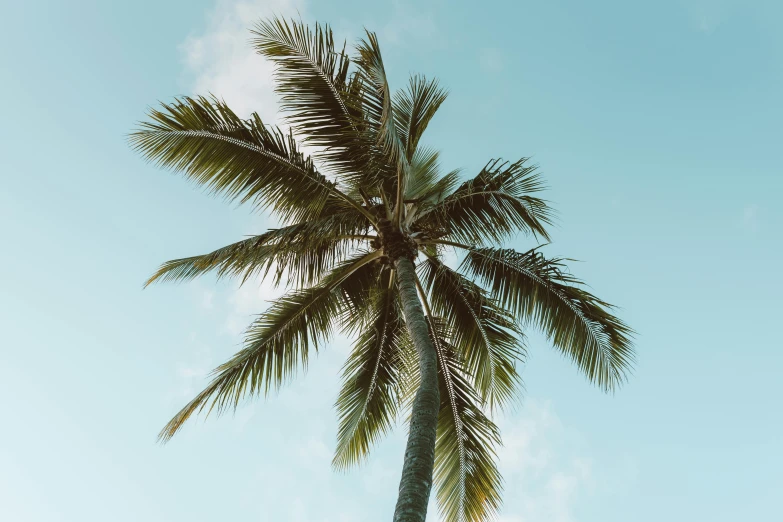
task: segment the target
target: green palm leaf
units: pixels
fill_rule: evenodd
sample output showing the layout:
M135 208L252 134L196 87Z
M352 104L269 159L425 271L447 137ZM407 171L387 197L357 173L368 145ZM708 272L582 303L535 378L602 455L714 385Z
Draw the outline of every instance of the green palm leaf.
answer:
M436 150L422 147L416 149L411 161L409 182L406 186L405 202L414 206L411 208L421 208L425 205L438 202L455 190L458 184L459 171L455 170L444 175L440 173L439 154ZM408 219L411 223L413 214L409 213Z
M130 135L131 145L147 158L165 167L184 172L190 179L231 200L239 199L242 203L252 201L256 206L273 209L285 220L303 221L320 213L329 202L331 207L354 208L360 212L365 213L356 202L338 190L336 185L317 171L312 161L301 153L292 135L286 135L276 128L266 126L255 112L249 120L242 120L224 103L216 98L184 97L170 104L162 104L161 110L153 109L149 114L151 121L140 123L140 129Z
M398 410L400 389L401 351L407 335L398 300L393 270L386 270L382 278L380 288L375 294L369 307L369 314L356 314L361 316L369 315L369 321L356 321L366 324L360 332L354 349L342 369L343 384L336 403L339 420L337 444L333 465L338 469L344 469L363 460L377 441L391 429Z
M329 337L334 319L338 316L346 295L356 295L356 288L366 288L372 284L365 279L372 275L371 271L361 270L380 256L376 253L368 253L348 261L340 268L331 273L321 284L309 289L293 291L277 300L251 325L246 334L245 347L233 357L213 371L213 378L209 385L168 422L159 435L161 440L168 441L194 413L203 411L209 403L209 412L216 408L218 415L229 408L235 408L244 396L267 392L272 388L277 388L290 378L298 366L306 367L311 343L317 350L318 342Z
M475 178L464 183L438 204L421 213L416 222L423 228L446 230L447 237L456 241L482 245L488 241L501 241L518 232L530 233L548 239L549 235L545 228L551 221L551 212L545 201L530 195L543 189L540 178L533 166L525 166L526 158L511 164L504 163L499 160L490 161Z
M418 75L410 77L408 89L396 92L394 98L394 104L397 129L397 134L404 148L406 158L410 163L416 150L420 139L429 123L447 96L447 92L439 86L437 80L428 80L423 76Z
M472 384L473 380L460 354L460 350L449 343L448 339L454 336L447 321L433 315L425 296L423 287L419 285L421 292L431 336L438 354L440 395L441 401L438 419L434 475L440 512L445 520L460 522L479 522L493 518L501 505L502 479L497 468L497 456L495 448L501 444L500 434L496 426L481 409L482 399ZM406 385L405 389L408 399L418 386L415 369L415 360L409 355L405 359L414 376Z
M631 342L632 330L619 319L610 313L611 306L579 287L580 281L563 271L562 259L548 260L534 249L523 254L510 249L482 248L469 250L462 266L469 276L475 277L491 289L491 296L516 316L541 327L557 348L574 361L590 380L605 390L610 391L623 382L634 361L633 350Z
M276 89L281 97L281 108L287 115L287 120L306 143L323 148L318 155L340 179L356 183L363 174L369 157L366 150L368 144L361 133L362 117L361 109L354 100L355 89L349 76L350 60L343 50L336 49L332 29L327 25L316 24L313 30L301 21L275 18L258 23L252 32L254 36L252 43L259 53L276 63Z
M498 427L488 418L480 407L481 398L470 384L469 371L457 355L458 348L448 345L442 338L438 341L441 383L441 407L438 420L434 478L437 488L437 498L442 518L451 521L478 522L495 517L501 504L503 482L497 467L496 447L502 445Z
M388 82L377 36L367 30L365 39L360 40L356 47L357 55L354 61L357 65L356 80L361 87L358 92L363 113L367 136L374 140L378 151L374 167L378 171L366 180L366 184L382 191L394 201L394 209L395 223L402 218L403 208L402 204L409 167L405 146L398 134L392 95Z
M450 339L464 359L467 370L481 398L493 409L511 401L521 380L515 366L524 359L523 334L516 326L512 316L487 297L485 290L450 268L434 256L429 256L419 265L423 278L424 287L430 299L433 312L450 324L451 334Z
M360 240L360 234L366 231L366 222L361 215L349 211L335 214L316 220L269 231L229 245L207 254L172 260L165 263L146 281L145 287L154 282L187 281L210 272L216 272L218 277L240 277L243 283L252 276L266 277L272 267L276 268L274 281L277 285L286 273L289 277L288 282L300 287L313 284L345 257Z
M371 133L375 136L377 143L393 165L405 157L403 145L397 132L391 94L377 37L374 33L367 31L366 38L360 40L356 47L357 56L354 60L357 66L357 79L362 86L361 93L361 105L365 122Z

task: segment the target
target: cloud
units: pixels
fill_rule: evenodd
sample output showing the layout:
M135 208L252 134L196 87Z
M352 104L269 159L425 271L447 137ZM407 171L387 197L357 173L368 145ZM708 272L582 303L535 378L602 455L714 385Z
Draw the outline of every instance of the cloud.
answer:
M502 53L498 48L486 48L481 50L479 57L479 63L482 69L489 72L499 72L503 70L504 64Z
M249 280L241 286L236 286L227 299L228 312L224 321L224 331L235 338L241 335L252 321L254 315L261 313L267 309L271 301L279 297L284 291L280 288L275 288L270 279L264 280L258 277Z
M210 291L204 291L202 295L202 299L201 304L203 308L209 310L214 307L213 300L214 296L214 292Z
M684 0L684 6L689 15L692 24L695 30L706 35L710 35L716 31L722 24L726 22L733 8L740 5L736 0Z
M257 111L265 122L280 124L279 105L274 89L272 63L256 53L250 45L250 29L261 19L274 15L297 18L305 12L305 2L301 0L218 0L214 8L208 14L204 30L187 38L180 46L185 68L186 80L192 92L202 94L211 93L225 100L228 105L243 118ZM223 331L234 337L240 337L251 322L253 316L264 311L272 300L280 296L282 292L270 283L254 277L231 292L223 309L228 311L223 322ZM258 233L258 229L266 229L277 224L269 215L254 223L252 233ZM202 297L202 306L207 309L214 308L214 294L206 291Z
M393 11L387 22L378 29L378 34L384 47L396 46L403 47L417 45L424 40L430 45L443 44L446 38L440 32L436 23L436 16L432 13L423 12L421 4L408 5L401 2L395 2Z
M304 10L304 2L300 0L256 0L240 1L220 0L208 16L205 30L201 34L189 36L180 46L183 57L189 84L196 93L205 94L210 92L222 98L241 116L245 117L255 110L266 121L272 122L277 121L278 106L273 89L273 65L257 54L250 45L250 29L261 18L275 14L286 16L296 16Z
M589 455L589 449L579 442L572 429L566 429L553 410L550 401L528 399L521 411L514 418L501 420L500 425L504 445L498 452L501 472L506 480L503 511L500 522L574 522L573 511L583 497L592 492L593 474L593 461Z
M191 347L189 356L184 360L178 363L175 370L176 378L176 387L170 394L168 399L180 406L183 399L191 399L201 388L205 379L212 367L213 362L210 347L202 341L196 333L193 332L189 335L188 342Z
M759 206L756 204L749 204L743 209L741 219L741 224L744 230L751 232L757 232L759 225Z

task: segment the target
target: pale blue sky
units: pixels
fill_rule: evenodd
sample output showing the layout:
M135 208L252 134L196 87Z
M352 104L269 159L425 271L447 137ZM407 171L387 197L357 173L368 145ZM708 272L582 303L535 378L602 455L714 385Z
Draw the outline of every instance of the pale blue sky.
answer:
M404 429L379 446L370 464L343 476L328 468L335 435L334 402L346 340L338 339L312 363L309 373L275 398L249 405L234 416L194 423L165 448L154 443L159 428L204 382L204 373L235 351L241 330L269 296L268 289L203 280L192 284L140 289L145 277L165 259L203 252L264 229L266 219L209 197L180 178L147 165L129 150L123 138L150 104L181 94L213 90L243 112L253 108L271 120L276 112L266 64L245 47L247 25L271 9L333 23L339 34L354 40L364 24L379 34L393 83L401 86L410 71L439 76L452 93L423 141L442 150L445 166L473 173L491 157L533 156L551 186L547 196L561 213L549 253L584 260L572 267L600 296L622 307L621 314L638 332L639 365L629 384L613 397L598 393L539 337L532 335L523 408L502 421L506 443L500 463L507 480L503 522L618 522L775 520L780 517L783 459L781 307L783 241L782 178L783 3L771 1L419 2L252 0L0 2L0 94L5 102L0 127L0 275L0 520L15 522L189 521L240 520L348 521L390 519L401 465Z

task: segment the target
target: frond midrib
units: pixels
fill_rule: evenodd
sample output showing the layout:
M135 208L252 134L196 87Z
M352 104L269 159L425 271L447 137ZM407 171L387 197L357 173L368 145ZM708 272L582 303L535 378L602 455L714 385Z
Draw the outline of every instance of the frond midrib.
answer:
M257 145L249 142L210 131L204 130L169 130L159 129L157 130L145 130L144 134L157 135L155 134L190 136L220 140L245 149L253 151L287 166L305 176L308 180L313 181L338 197L345 201L366 217L371 223L375 223L375 218L354 200L330 183L320 176L310 176L308 171L296 165L286 158L282 156L263 149ZM314 170L314 174L319 174Z
M499 262L505 266L524 273L546 288L556 296L571 309L580 320L590 333L590 337L595 345L602 351L604 359L608 361L613 359L612 355L606 353L607 348L601 340L599 334L595 331L594 326L590 320L564 295L539 276L526 268L514 265L501 258L500 259L486 255L478 250L471 249L472 252L482 256Z

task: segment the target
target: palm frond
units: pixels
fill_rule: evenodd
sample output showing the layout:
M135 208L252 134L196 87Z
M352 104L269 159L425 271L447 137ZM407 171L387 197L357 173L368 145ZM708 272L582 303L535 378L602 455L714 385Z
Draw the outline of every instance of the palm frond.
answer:
M446 230L448 239L475 244L485 244L489 241L501 241L519 232L528 233L548 239L549 235L545 228L551 221L551 211L545 201L529 195L542 190L543 186L534 166L525 166L526 158L510 164L495 160L489 162L475 178L465 182L438 204L420 213L416 223L425 228Z
M260 275L266 277L271 269L275 268L274 284L279 284L284 274L288 275L288 283L296 287L310 286L345 258L348 253L360 242L357 235L366 230L366 220L355 212L345 211L315 220L278 229L272 229L263 234L240 241L206 254L167 261L146 281L145 286L158 282L177 282L188 281L210 272L216 272L218 278L231 277L240 277L243 283L251 277Z
M363 120L367 126L367 134L373 137L383 159L375 162L392 168L395 170L378 169L375 178L366 180L374 186L380 186L380 190L394 194L394 218L398 223L404 213L402 204L409 167L404 145L398 134L395 119L393 99L388 82L377 36L373 32L366 31L366 38L359 41L356 48L358 54L354 61L357 66L357 82L362 86L358 91L363 111ZM386 177L393 172L397 174L392 180Z
M437 80L427 80L424 76L415 75L410 78L407 89L395 92L394 101L394 115L396 119L397 133L403 146L407 161L411 161L417 149L418 143L426 128L440 106L445 100L447 96L446 90L439 87Z
M462 522L481 522L491 519L496 515L501 503L502 479L497 468L495 447L502 443L496 426L484 413L481 407L482 399L471 384L472 379L467 368L459 355L459 350L447 341L453 336L446 321L433 315L422 286L418 281L430 332L438 357L441 404L438 417L434 475L436 485L439 508L444 519ZM409 394L418 386L413 378L403 390ZM413 359L409 356L403 359L409 366L413 366Z
M438 422L435 461L434 478L437 488L437 498L441 514L445 520L472 522L483 522L495 517L500 507L503 482L497 467L496 447L502 445L498 428L486 415L480 406L481 398L471 385L468 371L457 355L457 349L440 340L441 389L442 399Z
M235 408L245 396L268 392L273 388L277 388L289 379L300 366L306 368L311 344L316 350L319 343L330 336L333 322L344 303L346 293L354 293L356 287L366 287L371 283L353 280L372 277L372 271L360 270L377 259L380 254L370 253L361 255L346 262L327 276L321 284L311 288L291 292L276 301L248 329L245 340L245 347L228 361L215 369L211 383L171 419L161 432L159 438L163 441L169 440L194 413L203 411L209 405L208 413L215 409L219 414L230 408Z
M336 48L333 34L330 26L318 24L312 29L302 22L294 20L290 21L276 17L257 24L252 32L254 36L252 43L258 52L276 64L276 89L281 98L281 109L286 113L288 121L305 143L324 149L316 154L340 179L355 184L357 176L361 177L367 163L367 144L362 139L362 110L354 100L355 93L349 77L350 60L345 51L345 45L340 49Z
M284 220L304 221L320 213L330 199L333 206L352 207L361 213L366 213L358 203L337 189L336 185L317 171L312 161L301 153L293 137L273 127L267 127L255 113L247 120L240 119L223 101L213 97L184 97L149 112L150 121L140 123L140 128L129 136L132 147L147 158L162 166L183 172L187 177L230 200L239 199L241 203L252 202L258 207L274 209Z
M343 384L336 403L339 420L336 451L333 461L334 468L344 469L362 461L376 442L391 429L399 407L401 360L401 349L407 334L400 309L392 270L386 270L380 287L373 297L371 305L367 307L370 319L359 335L354 348L342 370Z
M452 336L450 340L464 359L468 372L480 397L493 409L509 402L514 398L521 379L515 367L526 357L523 343L524 335L517 327L512 316L487 296L485 290L450 268L435 257L429 256L419 265L425 289L429 295L434 313L448 322Z
M441 200L457 188L459 171L455 170L444 175L440 173L439 152L433 149L422 147L416 149L411 161L409 181L406 187L405 199L406 203L415 204L418 208L424 203L433 203Z
M374 33L367 31L366 37L360 40L356 47L358 55L354 60L358 68L357 74L362 86L361 95L365 121L370 127L376 137L377 142L392 164L396 165L399 160L405 157L402 143L398 134L395 122L393 102L377 37Z
M546 259L536 249L523 253L508 249L483 248L469 249L461 268L471 277L476 278L491 291L491 296L516 316L540 327L558 349L575 362L589 380L609 392L625 381L634 361L631 329L611 312L612 306L582 289L580 280L565 272L561 259Z

